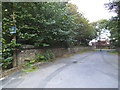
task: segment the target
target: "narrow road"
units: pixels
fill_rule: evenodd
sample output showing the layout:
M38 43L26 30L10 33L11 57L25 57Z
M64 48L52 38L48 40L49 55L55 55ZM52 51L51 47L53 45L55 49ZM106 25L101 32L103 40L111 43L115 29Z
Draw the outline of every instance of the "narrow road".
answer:
M54 62L40 66L40 68L35 70L36 71L25 73L27 72L22 73L22 76L20 71L19 73L9 76L7 79L3 80L3 84L2 87L7 88L118 88L118 56L114 54L105 52L108 50L104 50L101 52L98 50L94 51L96 52L88 52L77 54L74 55L66 58L60 58L58 59Z

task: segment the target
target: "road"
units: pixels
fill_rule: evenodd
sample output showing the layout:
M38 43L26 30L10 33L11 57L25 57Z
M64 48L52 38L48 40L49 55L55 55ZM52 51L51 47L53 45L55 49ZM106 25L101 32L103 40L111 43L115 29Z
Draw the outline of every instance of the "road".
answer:
M118 56L114 54L105 52L108 50L104 50L101 52L98 50L97 50L93 52L88 52L76 54L72 56L64 58L59 58L54 62L40 66L40 68L32 72L19 72L10 76L7 78L3 80L2 85L3 88L118 88Z

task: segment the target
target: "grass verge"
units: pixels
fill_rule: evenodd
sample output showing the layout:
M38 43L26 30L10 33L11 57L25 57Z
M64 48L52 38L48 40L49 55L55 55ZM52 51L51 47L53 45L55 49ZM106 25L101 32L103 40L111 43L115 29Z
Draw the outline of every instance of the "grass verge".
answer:
M107 52L115 54L120 56L120 54L115 50L111 51L107 51Z
M37 64L37 66L33 66L29 68L25 69L22 69L22 71L28 72L32 72L33 71L40 66L38 66Z
M95 50L83 50L76 52L71 55L82 53L87 52L93 52Z

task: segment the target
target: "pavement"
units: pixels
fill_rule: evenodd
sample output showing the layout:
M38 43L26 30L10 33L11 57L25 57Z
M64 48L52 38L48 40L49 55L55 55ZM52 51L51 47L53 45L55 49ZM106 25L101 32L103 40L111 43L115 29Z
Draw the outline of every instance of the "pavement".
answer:
M100 52L99 48L98 50L97 48L96 51L76 54L72 56L64 58L56 58L58 59L54 62L51 62L47 64L40 66L41 67L37 69L32 72L24 72L20 71L13 74L7 77L1 81L0 82L1 83L2 83L1 88L118 88L118 56L114 54L106 52L109 51L107 50L109 49L105 49Z

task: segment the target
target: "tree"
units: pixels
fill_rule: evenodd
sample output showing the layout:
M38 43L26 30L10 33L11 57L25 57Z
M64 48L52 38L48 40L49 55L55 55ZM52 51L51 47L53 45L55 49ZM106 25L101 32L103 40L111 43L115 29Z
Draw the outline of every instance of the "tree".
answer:
M117 41L120 41L120 1L113 1L106 4L105 4L106 8L108 8L108 10L113 11L117 13L117 17L115 17L110 20L113 21L113 22L116 21L116 23L114 23L112 26L116 28L112 28L112 31L114 30L114 32L116 32L116 33L112 33L112 36L114 36L117 37ZM117 47L120 47L120 42L118 42ZM113 26L114 24L115 26ZM117 35L116 33L118 33ZM117 27L117 28L116 27Z
M118 45L118 39L119 41L118 36L119 36L118 29L118 17L113 17L109 20L108 29L110 30L111 36L110 35L111 41L111 45L115 47L119 46Z
M39 2L41 3L15 3L14 9L15 7L15 17L17 22L16 23L18 30L17 28L17 33L18 43L27 44L32 44L36 46L44 46L42 45L47 44L50 46L56 45L55 44L59 46L63 45L67 45L70 40L70 35L73 31L72 30L76 27L73 21L74 19L74 18L67 15L67 12L65 8L66 4L67 3L57 3L53 2L49 3ZM9 33L8 27L7 27L4 25L6 29L3 30L5 30L5 34L4 35L7 33L7 35L11 35ZM4 17L3 20L7 18L7 14L7 12L4 12L6 15L4 15L2 16ZM10 4L7 9L8 10L13 5L11 4ZM10 15L9 11L8 11L9 15L8 16ZM4 5L5 7L5 2ZM27 8L28 7L30 8Z
M76 5L70 3L66 5L67 9L69 14L67 15L72 16L75 18L74 21L77 25L77 28L74 30L75 34L73 37L74 38L73 41L74 45L81 46L81 45L86 46L88 46L89 41L91 40L96 36L95 31L95 30L92 24L90 24L88 20L81 14L83 13L78 12L78 10L76 9L78 9Z
M92 39L94 35L93 36L94 31L92 26L88 21L83 15L77 12L77 6L76 6L72 4L68 4L64 2L32 2L30 3L26 2L20 3L22 2L3 2L2 5L3 6L2 11L2 17L3 23L2 21L3 27L2 26L3 32L2 31L3 36L3 51L2 49L3 55L3 61L9 61L12 62L12 56L14 49L15 51L17 47L24 44L28 44L33 45L37 47L62 47L70 47L70 46L73 42L76 43L75 45L88 45L89 40L91 40ZM13 22L15 22L17 27L16 32L17 30L17 42L16 46L14 43L16 41L11 38L13 38L12 35L14 34L10 34L10 27ZM12 19L13 15L15 16L15 20L13 21ZM14 15L12 11L12 10L14 9ZM78 44L80 41L81 43L82 44ZM76 41L76 39L77 40L77 44ZM10 64L9 62L7 63ZM14 7L13 5L14 3ZM71 12L72 10L72 14Z
M2 10L2 17L3 23L2 21L3 27L2 26L3 32L2 31L3 36L3 42L2 40L3 45L2 52L3 52L3 56L2 60L4 68L6 68L12 61L13 52L16 48L18 46L21 44L29 44L37 46L49 46L53 47L57 46L62 47L68 47L72 41L71 35L73 32L74 28L76 28L76 26L74 22L74 18L72 16L68 16L68 13L66 9L66 3L57 3L53 2L47 3L43 2L37 3L29 3L23 2L25 3L20 3L18 2L14 3L14 7L12 2L8 3L3 2L2 5L3 6ZM14 14L15 18L14 22L16 23L17 29L17 43L21 43L16 45L14 44L14 40L12 38L12 34L10 34L10 27L12 23L13 25L13 21L12 19L13 15L12 10L14 9Z

